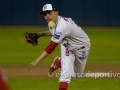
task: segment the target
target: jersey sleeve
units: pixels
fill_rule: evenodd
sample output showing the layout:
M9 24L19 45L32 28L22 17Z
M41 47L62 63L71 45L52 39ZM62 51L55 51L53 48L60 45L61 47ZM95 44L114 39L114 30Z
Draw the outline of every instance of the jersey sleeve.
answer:
M52 41L51 41L49 45L45 48L45 51L49 54L50 54L54 51L58 44L59 43L56 43Z

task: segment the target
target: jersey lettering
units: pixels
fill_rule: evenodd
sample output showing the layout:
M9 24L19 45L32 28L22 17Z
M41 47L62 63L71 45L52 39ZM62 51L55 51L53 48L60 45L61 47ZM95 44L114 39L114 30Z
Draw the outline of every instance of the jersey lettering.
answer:
M64 20L71 23L72 25L74 23L75 24L79 27L80 27L76 22L71 19L70 19L63 17Z
M66 50L66 56L69 56L69 51L67 47Z

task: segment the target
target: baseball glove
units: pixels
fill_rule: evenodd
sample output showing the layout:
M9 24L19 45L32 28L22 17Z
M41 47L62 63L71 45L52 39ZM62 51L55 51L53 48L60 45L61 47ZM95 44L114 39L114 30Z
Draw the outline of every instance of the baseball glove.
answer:
M26 42L33 45L34 46L38 45L38 34L36 33L25 33L25 38Z

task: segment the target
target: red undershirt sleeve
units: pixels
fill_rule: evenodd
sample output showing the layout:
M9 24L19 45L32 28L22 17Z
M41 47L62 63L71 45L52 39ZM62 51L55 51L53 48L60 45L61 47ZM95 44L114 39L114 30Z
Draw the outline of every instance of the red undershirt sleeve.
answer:
M59 43L56 43L52 41L51 41L49 45L45 48L45 51L49 54L50 54L54 51L58 44Z

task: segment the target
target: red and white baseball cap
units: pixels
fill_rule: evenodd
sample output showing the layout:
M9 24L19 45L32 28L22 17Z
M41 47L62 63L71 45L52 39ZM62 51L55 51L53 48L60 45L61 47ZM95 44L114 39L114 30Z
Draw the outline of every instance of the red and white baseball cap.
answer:
M41 12L40 13L41 15L45 13L43 12L50 11L57 11L56 7L54 5L50 4L45 4L43 7Z

